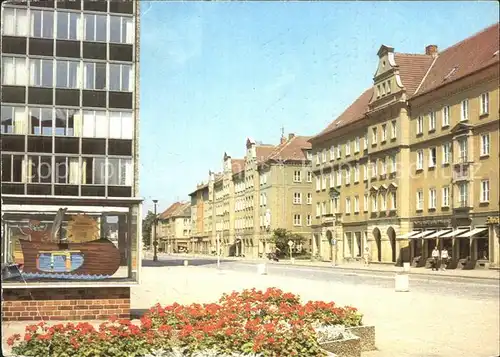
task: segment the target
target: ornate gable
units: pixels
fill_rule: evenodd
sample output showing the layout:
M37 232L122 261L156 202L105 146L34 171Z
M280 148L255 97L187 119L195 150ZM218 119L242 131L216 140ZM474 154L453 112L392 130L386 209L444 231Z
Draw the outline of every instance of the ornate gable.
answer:
M457 123L451 130L451 132L455 134L456 133L465 132L471 130L473 127L473 125L466 123Z

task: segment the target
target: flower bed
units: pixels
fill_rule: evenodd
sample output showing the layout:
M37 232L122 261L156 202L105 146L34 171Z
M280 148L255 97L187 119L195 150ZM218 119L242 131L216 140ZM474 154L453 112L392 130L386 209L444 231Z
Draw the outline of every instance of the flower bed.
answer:
M298 296L273 288L264 292L253 289L223 295L217 303L183 305L175 304L166 306L154 305L136 326L128 320L119 320L113 319L100 325L97 329L86 323L49 326L42 324L27 326L25 336L13 335L8 342L13 348L13 352L19 355L32 356L50 355L59 356L146 356L155 353L159 356L177 356L177 352L184 356L211 356L210 351L215 351L216 355L239 356L253 354L264 357L271 356L327 356L318 339L317 326L334 325L353 327L362 326L362 315L353 307L338 307L334 303L316 302L301 303Z

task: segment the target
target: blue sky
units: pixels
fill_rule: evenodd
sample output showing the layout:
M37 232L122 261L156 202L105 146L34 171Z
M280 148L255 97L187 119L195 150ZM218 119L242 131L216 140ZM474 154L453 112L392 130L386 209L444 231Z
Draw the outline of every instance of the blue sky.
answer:
M426 45L436 44L443 49L498 21L498 6L497 2L278 2L195 2L141 1L141 65L140 152L141 158L140 191L145 200L145 210L152 207L151 199L159 199L159 211L177 200L187 200L198 182L207 179L209 169L220 170L224 151L236 158L244 157L246 137L267 143L278 143L282 125L287 133L292 132L301 135L313 135L320 131L337 116L365 89L371 85L377 62L376 54L381 44L393 46L397 52L423 53Z

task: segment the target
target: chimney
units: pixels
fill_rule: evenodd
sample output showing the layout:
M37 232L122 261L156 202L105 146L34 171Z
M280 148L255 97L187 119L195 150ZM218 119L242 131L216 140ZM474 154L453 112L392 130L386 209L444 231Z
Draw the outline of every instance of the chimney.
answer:
M427 45L425 49L425 54L428 55L432 55L433 57L437 56L438 52L438 48L437 45Z
M293 133L289 133L288 135L288 139L289 141L295 137L295 134Z

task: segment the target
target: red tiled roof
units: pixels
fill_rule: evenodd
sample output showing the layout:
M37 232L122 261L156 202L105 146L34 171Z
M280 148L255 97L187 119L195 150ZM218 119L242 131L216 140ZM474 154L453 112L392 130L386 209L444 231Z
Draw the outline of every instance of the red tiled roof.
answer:
M308 158L304 150L311 149L312 145L307 141L312 138L309 136L294 136L289 140L277 146L275 150L269 155L268 160L304 160Z
M274 151L276 148L276 146L270 145L257 145L256 148L256 154L257 162L262 163L260 162L265 162L268 158Z
M157 217L160 219L165 219L169 217L170 217L171 213L175 211L181 204L180 202L175 202L164 211Z
M310 139L311 140L316 139L326 134L334 131L364 118L366 112L367 112L369 103L373 93L373 88L369 88L362 93L343 113L332 122L322 131L318 134Z
M398 67L401 80L408 96L413 95L430 67L435 58L430 55L414 54L398 53L394 54L396 64Z
M171 212L169 216L173 218L178 217L187 217L191 215L190 208L190 203L188 202L182 202Z
M423 82L416 95L420 95L435 89L440 86L459 79L474 72L491 65L499 62L499 54L494 55L499 49L499 23L497 23L474 35L463 40L439 53L437 58L431 69Z
M236 174L244 170L245 168L245 160L243 159L231 159L231 163L232 171L233 174Z

